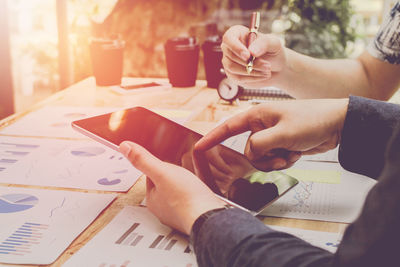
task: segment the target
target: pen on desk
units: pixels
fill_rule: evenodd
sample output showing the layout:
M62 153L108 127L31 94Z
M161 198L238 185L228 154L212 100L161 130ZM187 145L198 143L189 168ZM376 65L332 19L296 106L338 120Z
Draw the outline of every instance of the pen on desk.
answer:
M260 26L260 12L253 12L251 18L250 26L250 30L247 41L247 47L249 47L252 42L257 38L258 30ZM250 74L251 73L253 69L254 59L255 59L253 55L251 55L247 63L246 68L248 74Z

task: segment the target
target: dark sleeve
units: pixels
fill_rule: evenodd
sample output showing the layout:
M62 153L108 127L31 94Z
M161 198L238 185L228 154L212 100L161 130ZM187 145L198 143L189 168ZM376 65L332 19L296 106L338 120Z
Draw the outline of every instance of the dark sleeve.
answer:
M297 266L295 267L310 266L321 267L330 266L334 255L327 251L314 246L289 234L273 230L248 213L239 209L228 209L216 213L209 218L199 226L198 231L193 231L191 238L199 266L213 266L220 267L227 266L231 267L238 266L272 266L276 267L289 266Z
M361 174L373 178L377 178L382 171L384 160L384 151L396 125L400 123L400 106L380 101L354 96L350 96L348 110L343 128L339 150L339 161L343 168L349 171Z
M335 266L349 267L390 266L400 266L399 254L400 226L400 126L396 131L389 143L385 159L384 167L378 179L378 183L371 189L366 199L362 212L355 222L347 228L334 259Z

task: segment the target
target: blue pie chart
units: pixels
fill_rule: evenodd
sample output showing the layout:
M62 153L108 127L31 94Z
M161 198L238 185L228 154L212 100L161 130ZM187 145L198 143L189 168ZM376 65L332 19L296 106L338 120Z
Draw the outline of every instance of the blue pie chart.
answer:
M106 151L104 148L98 147L84 147L74 150L72 150L71 153L72 155L80 157L92 157L97 156L105 152Z
M101 179L97 180L98 184L108 186L119 184L121 181L121 179L114 179L103 178Z
M35 206L38 202L38 198L32 195L24 194L7 194L5 195L0 195L0 213L11 213L23 211L31 208Z

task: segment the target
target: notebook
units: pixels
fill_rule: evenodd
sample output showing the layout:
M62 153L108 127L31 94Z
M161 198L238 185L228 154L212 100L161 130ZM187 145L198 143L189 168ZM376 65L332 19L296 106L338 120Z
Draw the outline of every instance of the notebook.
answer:
M243 88L242 92L239 97L240 100L246 100L263 99L267 100L276 99L292 99L294 98L280 89L275 87L267 87L258 89Z

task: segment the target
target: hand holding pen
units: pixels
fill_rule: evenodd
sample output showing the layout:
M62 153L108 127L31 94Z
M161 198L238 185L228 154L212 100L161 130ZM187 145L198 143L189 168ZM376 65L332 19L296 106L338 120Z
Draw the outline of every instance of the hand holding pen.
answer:
M251 29L241 25L237 25L230 28L224 35L221 47L223 52L223 57L222 62L228 78L238 84L247 88L259 88L272 85L276 86L280 85L276 82L280 79L279 73L286 68L286 54L285 49L278 38L271 34L264 34L259 32L255 35L255 30L251 31ZM254 27L258 23L254 19Z

